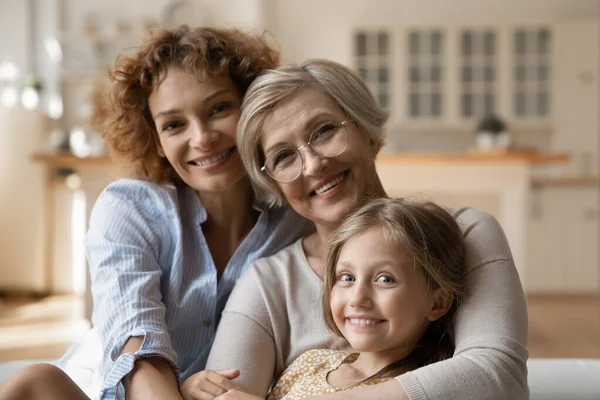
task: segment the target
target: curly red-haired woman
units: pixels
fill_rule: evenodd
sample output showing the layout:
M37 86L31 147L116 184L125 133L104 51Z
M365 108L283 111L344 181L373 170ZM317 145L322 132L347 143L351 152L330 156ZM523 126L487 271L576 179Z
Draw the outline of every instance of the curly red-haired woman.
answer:
M233 29L195 28L182 27L156 31L134 56L120 57L110 73L113 84L106 108L102 110L103 131L114 155L131 167L132 178L116 181L105 189L94 207L86 240L86 250L91 269L94 309L92 321L103 347L101 398L162 398L194 398L178 384L204 367L222 310L233 286L249 262L274 253L313 230L314 226L287 207L270 207L255 201L252 187L236 149L236 130L243 96L253 80L262 70L277 67L279 55L262 35L256 36ZM25 368L0 386L0 399L27 398L87 398L86 393L62 371L69 370L69 362L79 350L75 348L58 364L62 369L46 363ZM98 392L88 391L87 395L96 397Z

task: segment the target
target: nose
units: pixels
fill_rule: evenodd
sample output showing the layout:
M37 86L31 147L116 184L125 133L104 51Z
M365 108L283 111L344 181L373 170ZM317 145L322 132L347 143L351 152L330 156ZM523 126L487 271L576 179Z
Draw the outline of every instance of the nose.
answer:
M192 125L190 127L192 131L191 133L190 146L205 149L210 149L217 140L219 135L217 131L211 128L210 125L199 122Z
M315 152L309 145L299 151L303 152L302 156L304 161L304 172L308 175L315 175L321 172L325 168L329 161Z
M365 284L361 283L357 283L353 285L351 296L350 295L349 304L352 307L368 307L372 306L372 300L370 288Z

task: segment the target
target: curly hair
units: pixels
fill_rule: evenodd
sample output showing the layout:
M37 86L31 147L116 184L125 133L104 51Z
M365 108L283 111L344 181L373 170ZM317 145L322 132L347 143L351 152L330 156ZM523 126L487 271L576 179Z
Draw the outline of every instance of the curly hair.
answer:
M190 29L186 24L173 29L162 29L154 30L146 42L139 47L133 56L121 55L109 73L112 85L98 114L101 119L98 123L113 156L130 168L134 177L159 183L167 181L180 182L178 175L166 159L159 156L159 143L158 134L149 109L148 99L153 90L162 79L167 68L171 66L177 66L194 75L200 80L210 77L228 76L243 96L249 85L263 70L277 67L279 63L279 51L272 45L264 34L258 35L248 33L235 29L227 29L204 27Z

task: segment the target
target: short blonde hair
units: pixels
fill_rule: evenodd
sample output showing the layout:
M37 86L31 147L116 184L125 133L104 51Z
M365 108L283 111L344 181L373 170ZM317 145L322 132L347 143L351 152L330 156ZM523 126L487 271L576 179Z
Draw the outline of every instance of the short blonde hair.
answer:
M344 337L335 323L331 310L330 295L337 280L336 268L342 248L351 237L373 227L381 227L387 240L407 252L413 260L415 266L422 274L429 290L442 289L447 296L452 296L452 303L448 313L432 323L417 345L421 350L412 357L419 367L443 359L451 357L454 351L452 323L455 312L466 294L467 270L466 272L464 239L460 228L454 218L446 210L432 202L415 202L404 199L381 198L370 201L346 219L330 238L330 246L324 269L324 281L322 302L323 312L326 324L330 330L339 336Z
M284 199L276 183L260 170L264 162L264 154L259 144L261 136L266 133L262 131L265 120L280 102L292 95L300 89L306 87L316 88L329 96L361 130L367 133L370 139L381 145L385 144L383 128L388 118L388 112L380 108L362 78L352 70L336 62L320 59L311 59L300 65L291 65L265 71L250 85L243 102L237 133L237 144L239 153L252 182L258 199L272 205L283 205Z

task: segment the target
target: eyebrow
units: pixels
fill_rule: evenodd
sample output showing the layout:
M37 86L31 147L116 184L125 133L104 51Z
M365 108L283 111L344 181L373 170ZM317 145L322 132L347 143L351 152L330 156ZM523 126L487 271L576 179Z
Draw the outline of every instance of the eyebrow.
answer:
M307 120L302 128L304 132L308 132L312 135L315 123L315 121L321 120L324 122L336 121L339 117L327 111L323 111L315 114ZM285 148L289 147L289 144L282 141L279 141L269 146L268 150L264 150L265 156L272 152L272 149L282 148L281 147ZM329 117L329 120L324 118Z
M184 111L180 108L174 108L162 111L161 111L154 115L152 119L158 119L159 117L163 117L183 112ZM203 99L203 103L206 103L219 96L226 93L234 93L229 89L221 89L211 94L205 98Z

